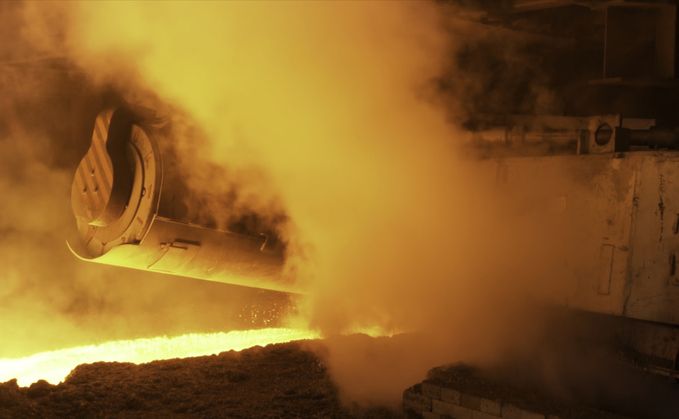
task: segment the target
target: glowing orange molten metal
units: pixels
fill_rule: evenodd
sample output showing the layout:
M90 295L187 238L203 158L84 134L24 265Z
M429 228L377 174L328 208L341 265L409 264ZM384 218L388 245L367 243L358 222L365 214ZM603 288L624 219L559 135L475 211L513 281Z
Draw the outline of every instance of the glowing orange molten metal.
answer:
M234 331L227 333L191 334L171 338L159 337L144 339L113 341L98 345L85 346L41 353L18 359L0 359L0 383L17 377L20 386L26 386L41 379L56 384L64 380L73 368L80 364L103 361L108 362L122 362L143 363L157 360L208 355L230 350L240 350L255 346L305 339L314 339L319 337L317 333L308 330L276 328L254 330Z

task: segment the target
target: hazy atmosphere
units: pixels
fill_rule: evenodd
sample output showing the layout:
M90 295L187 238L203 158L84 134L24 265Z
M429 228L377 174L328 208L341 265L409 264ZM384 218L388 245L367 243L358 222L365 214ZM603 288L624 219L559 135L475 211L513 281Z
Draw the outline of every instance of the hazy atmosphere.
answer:
M28 2L17 5L2 3L2 59L19 63L38 58L65 58L69 82L85 97L103 92L122 101L176 116L174 141L190 185L209 199L186 206L218 220L252 211L273 224L287 244L286 269L306 290L298 296L80 262L68 249L65 242L74 224L69 198L73 174L87 147L74 140L84 130L66 122L69 114L89 105L93 117L104 104L92 98L75 105L52 91L62 81L35 77L29 72L3 73L1 83L12 87L0 99L0 189L4 205L0 215L0 311L1 359L25 356L42 351L120 339L280 325L313 329L329 339L321 352L344 395L350 400L397 403L404 388L422 379L432 366L459 361L492 363L508 351L528 350L542 329L541 314L528 302L541 301L565 285L551 255L572 250L565 225L548 222L555 216L536 203L516 202L497 186L495 162L475 163L460 151L470 137L463 125L478 93L474 84L488 75L467 70L455 77L461 45L491 36L472 25L455 19L456 10L433 2ZM528 108L544 113L558 107L539 76L523 100ZM335 337L357 332L385 335L413 332L396 338L397 350L358 338L347 341ZM224 195L236 192L229 213L220 213ZM530 190L532 178L521 187Z

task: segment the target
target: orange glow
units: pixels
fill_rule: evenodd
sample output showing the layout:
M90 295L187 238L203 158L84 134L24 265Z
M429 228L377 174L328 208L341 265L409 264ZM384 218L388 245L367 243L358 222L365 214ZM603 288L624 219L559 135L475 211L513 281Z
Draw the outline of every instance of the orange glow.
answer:
M41 378L55 385L64 380L73 368L80 364L98 362L129 362L138 364L158 360L209 355L231 350L240 350L255 346L286 342L305 339L315 339L319 337L317 333L307 330L278 328L256 330L234 331L228 333L190 334L170 338L166 337L159 337L144 339L112 341L104 344L78 347L35 354L27 357L15 359L0 359L0 383L17 377L20 386L27 386Z
M540 220L496 186L496 162L480 166L459 157L457 149L468 135L449 123L446 110L437 107L437 82L462 39L451 39L451 16L442 13L434 2L337 1L327 2L27 2L24 33L38 50L65 56L96 86L113 90L128 102L144 104L147 95L187 114L187 121L177 121L176 149L188 174L187 185L198 193L216 197L236 187L242 206L261 216L277 216L281 206L290 221L278 232L290 244L285 267L308 292L297 306L305 322L328 337L363 330L374 336L402 330L428 333L427 344L413 343L407 352L380 354L380 364L366 347L330 348L328 363L346 397L378 400L397 399L433 365L459 360L486 362L500 356L510 344L524 345L528 340L514 325L522 325L525 295L560 274L548 257L560 241L540 224ZM204 162L223 166L230 178L215 177ZM187 208L215 207L217 202L186 201ZM181 126L198 127L204 138L197 138ZM92 360L72 354L73 365ZM158 293L177 294L178 289L161 289ZM469 31L459 30L461 38L475 35ZM136 295L136 288L115 292ZM455 83L476 83L455 77Z

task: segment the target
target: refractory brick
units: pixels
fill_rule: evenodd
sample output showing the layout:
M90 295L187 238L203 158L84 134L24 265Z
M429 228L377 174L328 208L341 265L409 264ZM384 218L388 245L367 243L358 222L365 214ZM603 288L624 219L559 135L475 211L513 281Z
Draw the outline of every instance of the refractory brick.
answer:
M427 411L432 411L432 400L431 398L415 392L415 391L409 389L404 392L403 399L404 407L410 407L416 410Z
M490 414L475 410L473 410L472 413L472 419L500 419L500 416Z
M466 407L437 400L432 400L432 412L455 419L472 419L472 410Z
M460 405L467 407L473 410L481 410L481 398L468 394L462 393L460 396Z
M426 382L422 383L422 394L429 397L433 399L441 399L441 387L430 383Z
M480 403L480 408L481 412L487 413L495 416L500 417L502 413L502 405L498 402L486 399L481 398Z
M454 404L460 404L460 399L461 395L460 392L452 389L446 388L441 388L441 399L442 401Z

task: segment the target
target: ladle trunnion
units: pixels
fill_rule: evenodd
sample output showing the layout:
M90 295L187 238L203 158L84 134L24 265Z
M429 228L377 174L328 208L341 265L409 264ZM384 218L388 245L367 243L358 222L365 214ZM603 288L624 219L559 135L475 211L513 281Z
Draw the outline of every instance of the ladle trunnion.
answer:
M284 291L299 291L293 282L282 275L283 246L271 237L263 234L241 234L207 227L159 215L174 212L162 210L164 205L172 205L170 200L160 200L163 194L181 195L171 190L176 183L163 181L168 175L165 171L175 166L163 165L162 145L156 139L153 126L143 124L129 109L105 109L96 118L89 150L78 166L72 185L71 196L72 208L77 221L78 239L69 240L69 248L82 260L253 287Z

